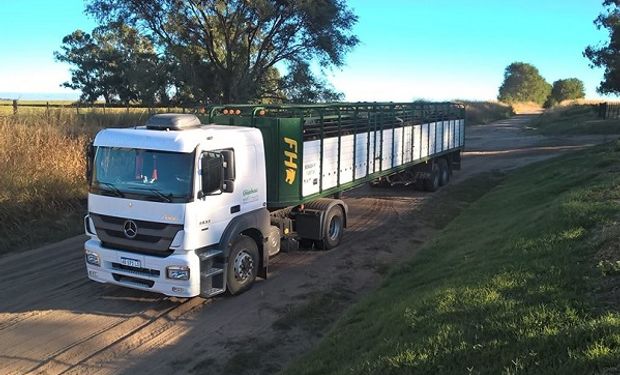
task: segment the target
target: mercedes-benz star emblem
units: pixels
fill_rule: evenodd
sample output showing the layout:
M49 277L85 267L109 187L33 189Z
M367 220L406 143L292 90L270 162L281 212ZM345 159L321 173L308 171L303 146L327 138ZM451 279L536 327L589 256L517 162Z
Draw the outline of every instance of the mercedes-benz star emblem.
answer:
M135 222L131 220L127 220L124 224L123 228L125 236L130 239L136 238L138 230L137 226Z

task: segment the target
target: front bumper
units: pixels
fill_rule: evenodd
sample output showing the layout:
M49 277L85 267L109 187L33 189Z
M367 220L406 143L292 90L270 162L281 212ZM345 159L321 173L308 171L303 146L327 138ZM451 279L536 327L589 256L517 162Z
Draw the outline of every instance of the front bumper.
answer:
M177 255L173 254L167 257L163 258L103 248L98 240L90 239L85 244L85 250L98 253L100 261L100 266L86 263L88 276L91 280L103 283L108 283L143 290L160 293L170 296L179 297L194 297L200 293L200 262L198 257L193 251ZM190 270L189 280L174 280L166 278L166 270L167 266L187 266ZM139 261L141 267L127 267L122 264L121 257Z

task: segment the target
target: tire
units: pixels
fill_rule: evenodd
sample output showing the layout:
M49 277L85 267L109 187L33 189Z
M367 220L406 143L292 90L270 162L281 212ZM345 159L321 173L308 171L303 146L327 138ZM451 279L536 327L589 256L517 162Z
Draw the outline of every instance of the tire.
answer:
M450 179L450 170L447 161L448 160L442 159L439 162L439 186L443 186L447 185Z
M344 214L342 209L339 205L335 205L330 209L325 218L325 223L322 235L323 239L315 242L315 248L322 250L329 250L339 245L344 231Z
M424 180L424 189L429 192L433 192L437 191L439 187L440 177L439 168L436 167L437 164L435 164L431 173L429 178Z
M259 266L259 254L257 245L255 241L249 237L241 234L232 244L227 269L227 289L231 295L235 295L249 289L252 285L256 278Z

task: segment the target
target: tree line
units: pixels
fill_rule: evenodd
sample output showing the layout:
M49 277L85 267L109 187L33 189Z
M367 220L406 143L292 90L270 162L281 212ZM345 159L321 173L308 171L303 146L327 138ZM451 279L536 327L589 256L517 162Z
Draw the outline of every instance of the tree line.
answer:
M499 89L498 99L507 103L520 102L534 102L549 107L568 99L577 99L585 97L584 86L582 81L576 78L570 78L557 80L551 85L541 76L537 68L528 63L516 62L511 64L505 69L503 82ZM603 11L594 21L596 28L608 31L608 41L595 46L587 46L582 55L589 60L591 68L603 68L604 76L596 90L601 94L607 94L620 95L620 66L619 62L620 54L620 0L603 0Z
M124 104L139 102L148 106L172 104L186 106L222 103L267 101L276 102L308 102L342 100L343 95L335 90L325 79L325 71L343 65L345 56L360 40L351 32L358 18L343 0L227 0L86 0L86 12L100 24L91 33L77 30L63 38L61 48L55 54L56 60L71 64L71 79L62 86L82 91L81 101L93 102L102 96L107 103L119 102Z
M549 84L540 74L537 68L531 64L520 62L516 62L511 64L505 69L503 82L499 89L498 100L506 103L529 102L533 102L548 108L553 106L565 100L578 99L585 97L584 85L582 81L576 78L561 79Z

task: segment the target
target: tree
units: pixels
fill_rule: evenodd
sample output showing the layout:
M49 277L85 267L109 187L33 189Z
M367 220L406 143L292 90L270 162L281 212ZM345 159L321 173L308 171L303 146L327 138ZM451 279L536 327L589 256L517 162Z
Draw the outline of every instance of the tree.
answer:
M74 67L70 70L71 76L71 81L61 84L66 87L83 91L79 100L90 102L96 101L100 96L104 97L106 102L109 102L113 94L113 88L112 75L104 62L98 57L99 51L95 41L91 35L80 30L77 30L63 38L62 52L55 52L55 57L58 61L71 63Z
M499 94L498 99L503 102L509 103L522 102L533 102L542 105L550 94L551 90L551 86L540 74L537 68L530 64L520 62L516 62L511 64L505 69L504 80L499 90Z
M311 62L316 61L324 69L343 66L345 54L358 43L358 38L350 32L358 17L346 6L343 0L102 0L88 0L87 11L100 22L121 22L144 31L171 57L179 63L177 67L184 73L182 90L205 96L210 102L245 102L255 100L266 94L271 95L273 91L293 93L309 89L314 92L329 92L326 82L316 77L309 68ZM286 76L275 74L274 69L284 67L288 72ZM193 81L188 77L207 77L210 79ZM306 76L298 86L300 71ZM316 95L317 100L324 96Z
M596 18L594 23L598 29L607 29L609 36L609 41L605 44L598 46L588 46L582 54L591 61L590 66L593 68L598 67L604 69L604 77L596 91L602 94L620 94L620 0L605 0L603 4L605 11Z
M550 107L565 100L581 99L585 97L584 86L583 82L576 78L571 78L567 79L561 79L554 82L552 88L551 92L545 104L545 107Z
M73 65L70 82L65 82L63 86L82 91L81 100L92 102L103 96L107 104L113 100L117 99L126 104L132 101L140 101L146 104L152 104L166 95L167 67L156 55L152 41L148 38L141 35L134 29L121 23L111 23L106 25L95 28L91 34L78 30L64 37L60 52L55 52L56 59Z

